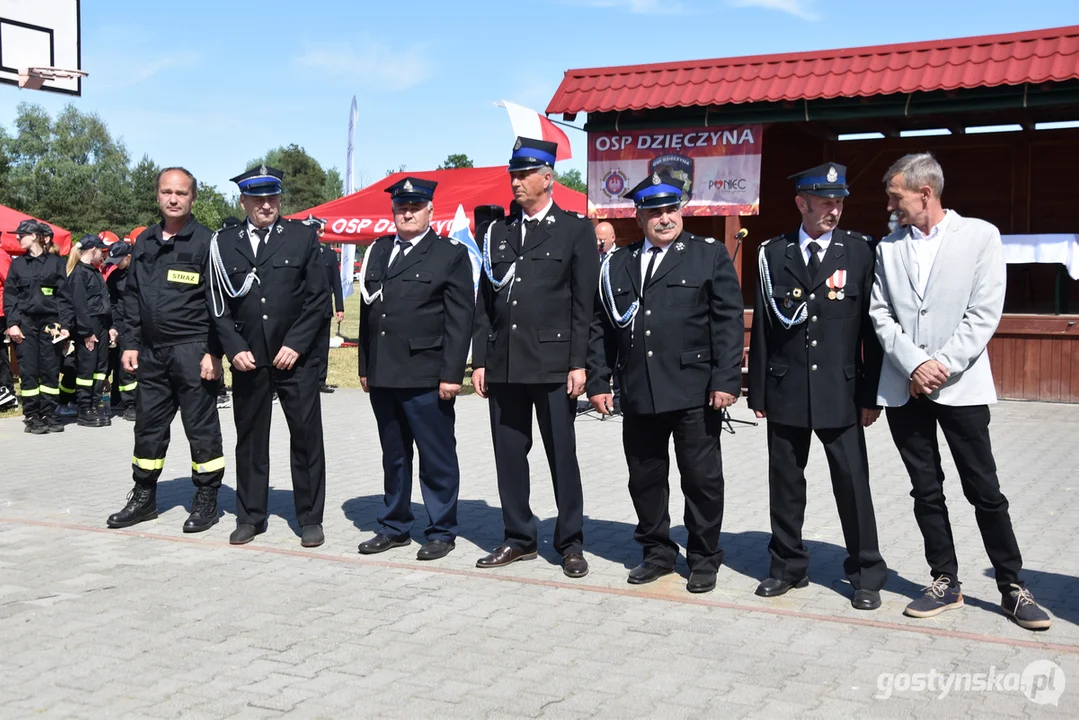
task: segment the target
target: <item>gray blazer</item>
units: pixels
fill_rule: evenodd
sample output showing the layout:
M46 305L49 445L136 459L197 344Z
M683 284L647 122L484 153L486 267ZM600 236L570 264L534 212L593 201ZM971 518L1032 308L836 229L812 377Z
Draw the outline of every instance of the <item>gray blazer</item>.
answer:
M928 280L924 298L919 293L914 279L910 229L903 228L883 239L877 247L876 272L869 313L885 354L878 391L878 404L887 407L902 406L909 400L910 376L918 366L931 358L943 364L950 372L949 380L929 397L932 401L951 406L981 405L997 402L996 392L986 348L999 323L1005 298L1006 267L998 228L983 220L961 217L953 210Z

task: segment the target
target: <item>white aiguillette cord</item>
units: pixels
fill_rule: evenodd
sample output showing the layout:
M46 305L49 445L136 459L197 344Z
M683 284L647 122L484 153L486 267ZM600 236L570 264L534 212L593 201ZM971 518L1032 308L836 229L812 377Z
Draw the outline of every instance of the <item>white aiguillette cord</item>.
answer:
M766 246L762 245L758 252L758 269L763 292L773 314L784 327L789 330L794 326L805 322L808 316L807 301L803 300L794 312L793 316L789 319L781 313L774 299L769 267L766 255Z
M241 287L238 291L232 284L220 255L218 240L219 232L215 232L212 236L210 243L210 286L213 312L219 319L224 313L226 300L226 296L234 299L245 296L256 282L262 284L254 268L247 274Z
M482 256L483 264L483 270L491 283L496 293L500 291L506 284L511 282L515 275L516 261L511 264L501 281L495 279L490 256L490 248L491 232L494 222L486 230ZM512 292L512 283L506 297L508 303Z
M360 280L360 291L363 301L369 305L373 304L374 301L383 296L383 285L380 284L378 290L373 293L369 292L366 287L366 280L367 276L366 272L371 255L373 255L374 245L371 245L364 253L364 258L361 265Z

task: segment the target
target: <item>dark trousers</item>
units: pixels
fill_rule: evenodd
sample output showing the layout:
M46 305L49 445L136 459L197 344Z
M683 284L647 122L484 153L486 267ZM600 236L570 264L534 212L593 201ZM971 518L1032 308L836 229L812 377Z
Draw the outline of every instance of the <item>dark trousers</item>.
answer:
M326 475L320 397L318 390L318 366L309 357L301 356L292 370L284 371L264 366L248 372L233 371L233 406L237 437L236 459L237 471L237 523L258 525L266 521L269 489L269 449L273 391L277 392L290 433L291 476L297 520L300 525L319 524L323 521Z
M113 409L123 410L135 406L138 382L136 376L124 370L121 360L122 356L122 351L119 346L108 350L108 378L110 385L110 404Z
M384 475L384 507L377 519L383 534L395 538L410 536L414 520L411 506L413 467L413 443L419 451L419 477L422 495L429 520L425 533L426 539L452 542L457 534L457 508L460 480L458 458L456 453L454 400L444 401L439 399L437 389L375 388L370 389L370 398L378 426Z
M1008 511L1009 503L1000 490L989 434L990 411L987 405L949 406L936 403L923 396L900 407L887 409L887 418L893 439L911 478L914 513L923 537L926 557L933 577L944 575L958 582L958 566L943 486L944 476L937 436L937 425L942 430L957 468L963 493L975 509L975 516L987 554L995 570L995 580L1003 593L1011 583L1022 584L1018 578L1023 563Z
M50 415L54 413L59 392L59 377L62 343L52 344L52 338L44 329L51 321L45 318L34 318L19 327L24 335L24 341L15 345L20 377L20 391L24 417L30 417ZM4 350L6 355L7 349L5 345Z
M770 513L772 536L769 546L771 558L770 576L793 583L808 575L809 552L801 538L807 498L805 471L812 437L815 433L823 444L830 471L832 486L848 555L843 564L845 574L854 589L880 590L887 579L887 567L879 551L874 509L870 489L864 429L858 424L842 428L818 429L791 426L768 421Z
M629 473L629 490L638 518L634 538L643 547L643 560L666 568L674 568L679 548L670 538L669 489L670 460L668 447L673 434L675 455L685 501L684 522L688 531L687 560L691 571L717 572L724 558L719 543L724 507L724 484L720 442L721 414L703 407L655 414L625 415L623 423L623 442Z
M178 408L189 444L192 464L192 482L199 487L220 488L225 467L219 418L216 405L217 381L201 380L201 360L206 350L206 343L187 343L165 348L141 348L137 372L138 384L136 391L136 419L134 431L133 480L140 485L154 485L162 472L170 440L171 425Z
M97 341L92 350L87 348L83 337L77 338L75 342L76 366L76 401L80 412L88 411L99 404L108 367L108 338L107 329L102 322L94 331Z
M77 367L76 363L77 355L74 345L79 341L73 337L70 341L64 341L58 344L61 353L59 379L59 393L58 404L69 405L74 402L77 387L76 383ZM65 356L64 352L69 346L71 350Z
M532 446L532 414L534 409L553 481L558 516L555 527L554 547L562 555L581 552L583 541L583 496L577 459L574 426L577 402L569 397L564 383L541 384L493 383L489 387L489 407L499 492L505 528L505 544L518 549L533 550L537 548L537 527L529 504L530 484L528 454Z
M318 363L319 371L319 381L320 385L325 385L327 380L328 372L328 355L330 344L330 334L332 330L333 317L325 320L324 330L318 335L315 345L312 349L311 360Z
M0 387L6 387L11 390L14 390L14 379L12 373L9 347L14 344L9 345L7 337L1 335L6 328L6 318L0 313L0 346Z

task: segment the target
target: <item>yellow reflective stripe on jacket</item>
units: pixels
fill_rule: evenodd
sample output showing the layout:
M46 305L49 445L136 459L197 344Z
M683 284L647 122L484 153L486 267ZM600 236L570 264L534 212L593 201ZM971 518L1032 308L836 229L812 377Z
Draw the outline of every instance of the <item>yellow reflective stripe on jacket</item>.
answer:
M75 388L72 388L64 386L61 381L59 388L62 392L71 394L75 392Z
M196 472L205 473L219 471L225 468L225 457L214 458L203 463L192 462L192 469Z
M106 374L104 373L96 373L94 374L93 375L93 380L105 380L106 378Z
M94 382L92 378L76 378L76 385L82 387L92 387L93 383Z
M117 387L120 392L126 392L131 391L137 388L138 382L136 381L126 385L121 385Z
M60 394L59 388L55 388L47 386L41 385L39 388L40 392L46 394L56 396Z
M27 389L23 388L19 394L23 397L31 397L39 395L40 391L40 388Z
M157 459L150 459L134 457L132 459L132 464L141 469L146 470L159 470L163 468L165 462L165 458Z

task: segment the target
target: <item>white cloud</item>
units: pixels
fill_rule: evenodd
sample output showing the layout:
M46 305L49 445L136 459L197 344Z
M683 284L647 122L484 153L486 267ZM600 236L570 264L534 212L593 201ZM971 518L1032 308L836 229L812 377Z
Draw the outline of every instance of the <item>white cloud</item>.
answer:
M96 58L87 58L82 67L97 78L105 78L97 82L97 90L114 90L134 86L152 78L163 72L174 71L186 75L194 67L200 64L202 58L200 54L193 51L180 51L160 56L145 62L133 63L130 56L110 54Z
M813 0L729 0L729 5L736 7L756 7L783 12L808 21L815 21L819 19L819 15L812 10Z
M562 0L567 4L600 8L618 8L634 14L656 15L663 14L678 14L684 11L682 3L677 0Z
M403 89L420 84L432 74L433 68L422 49L414 46L409 48L391 47L376 42L362 41L354 45L334 44L317 47L295 59L300 68L319 71L327 75L343 76L361 84L386 89Z

